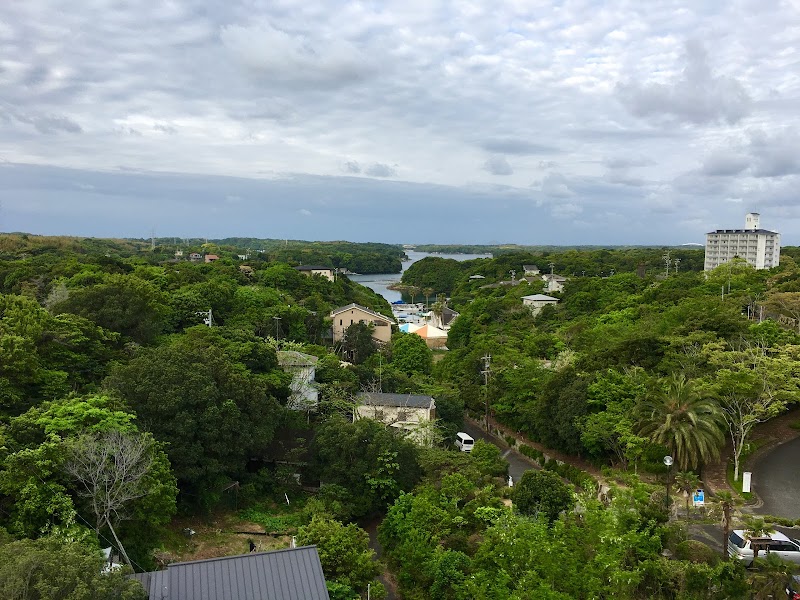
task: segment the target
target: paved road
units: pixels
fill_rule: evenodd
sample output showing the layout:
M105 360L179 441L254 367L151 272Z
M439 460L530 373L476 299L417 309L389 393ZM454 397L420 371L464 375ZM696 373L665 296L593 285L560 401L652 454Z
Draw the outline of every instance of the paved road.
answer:
M467 421L464 422L464 431L476 439L483 439L500 447L503 457L509 464L509 472L514 482L518 482L521 478L523 473L534 468L528 460L516 451L510 449L506 447L495 438L486 433L484 430L474 425Z
M766 514L795 519L800 518L800 437L779 446L767 454L755 464L753 474L753 488L763 502L763 506L755 511L761 514Z

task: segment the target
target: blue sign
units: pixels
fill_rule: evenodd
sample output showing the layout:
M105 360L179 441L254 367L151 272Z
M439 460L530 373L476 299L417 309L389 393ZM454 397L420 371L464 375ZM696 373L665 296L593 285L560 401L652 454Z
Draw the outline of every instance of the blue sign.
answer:
M697 489L693 496L693 502L694 506L704 506L704 489Z

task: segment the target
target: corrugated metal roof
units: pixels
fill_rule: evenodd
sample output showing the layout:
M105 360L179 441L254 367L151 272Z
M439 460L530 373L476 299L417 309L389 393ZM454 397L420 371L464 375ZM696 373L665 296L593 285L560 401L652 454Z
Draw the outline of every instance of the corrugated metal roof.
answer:
M366 405L402 407L423 408L429 408L434 401L432 396L404 394L369 392L363 392L358 395L358 399Z
M316 546L306 546L298 548L171 564L166 571L133 575L133 577L142 582L149 594L149 600L330 600Z

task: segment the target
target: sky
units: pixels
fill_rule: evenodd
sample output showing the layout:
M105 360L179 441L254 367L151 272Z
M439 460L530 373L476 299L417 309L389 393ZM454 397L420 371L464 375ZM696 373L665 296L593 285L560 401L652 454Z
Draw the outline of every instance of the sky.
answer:
M252 237L404 243L639 244L704 243L704 233L719 228L742 228L746 212L761 212L761 227L781 232L783 245L800 245L800 0L649 1L417 0L366 2L295 0L5 0L0 3L0 231L108 237Z

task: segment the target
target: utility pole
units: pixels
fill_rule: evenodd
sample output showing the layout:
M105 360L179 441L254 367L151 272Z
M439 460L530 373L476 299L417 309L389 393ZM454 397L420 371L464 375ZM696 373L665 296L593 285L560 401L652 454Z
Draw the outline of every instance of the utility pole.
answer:
M515 270L511 270L510 272L511 276L511 281L513 285L515 282L515 276L516 272Z
M280 333L281 335L280 325L281 317L277 316L274 316L273 319L275 322L275 332L276 340L280 342Z
M554 266L555 266L553 262L550 262L548 266L550 267L550 271L551 277L554 273Z
M662 258L664 261L666 269L665 274L667 278L669 274L670 263L671 265L670 251L666 251Z
M679 257L674 259L674 270L677 275L678 271L678 270L681 260Z
M483 365L481 372L484 377L484 388L485 410L485 422L486 430L489 431L489 402L488 385L490 370L491 355L487 354L482 357Z

